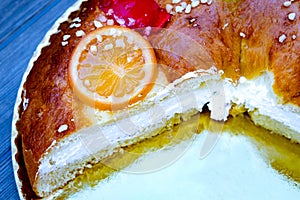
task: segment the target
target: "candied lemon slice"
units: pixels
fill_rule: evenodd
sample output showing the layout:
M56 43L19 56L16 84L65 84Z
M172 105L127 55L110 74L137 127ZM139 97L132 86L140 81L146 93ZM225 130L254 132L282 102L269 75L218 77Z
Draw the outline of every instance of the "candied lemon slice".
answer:
M157 66L154 51L148 41L143 38L140 34L133 30L127 28L116 26L106 26L90 33L81 40L73 52L69 65L69 75L72 87L76 95L82 102L101 110L109 110L120 109L144 99L153 87L157 74Z

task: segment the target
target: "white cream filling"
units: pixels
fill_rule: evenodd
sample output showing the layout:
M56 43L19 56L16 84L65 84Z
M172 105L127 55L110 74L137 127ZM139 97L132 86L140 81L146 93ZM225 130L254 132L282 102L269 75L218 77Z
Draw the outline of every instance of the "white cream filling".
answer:
M82 163L93 159L97 162L110 155L120 147L129 145L141 140L155 135L159 129L166 126L167 122L177 114L192 113L196 110L201 112L204 105L208 102L211 113L211 118L218 120L226 120L232 103L239 105L243 105L250 111L257 111L261 114L281 123L298 133L300 132L300 118L299 111L295 108L291 109L287 106L277 104L277 99L271 87L273 78L271 74L267 73L253 80L249 81L241 77L238 86L234 86L229 80L222 81L213 67L209 72L205 71L188 73L180 79L169 85L165 88L127 112L118 113L110 118L110 123L96 124L88 128L78 131L60 142L59 145L54 145L41 161L39 172L41 177L47 179L47 174L52 171L77 163ZM50 187L48 184L42 187Z
M255 79L251 80L246 80L243 76L239 81L238 85L236 87L231 84L229 80L225 81L225 94L227 98L231 99L232 102L238 105L244 105L248 112L255 112L260 115L269 118L273 121L279 122L288 129L299 134L290 134L285 136L298 142L300 142L300 109L295 106L291 105L283 105L279 103L280 99L279 100L273 90L272 86L274 83L273 73L266 72L260 76ZM271 127L267 127L265 128L271 129ZM259 124L263 126L265 125Z
M41 161L39 173L46 174L56 168L63 167L68 164L91 156L96 155L100 152L106 151L105 155L100 157L106 156L112 153L114 149L120 146L126 146L136 139L141 138L146 138L148 133L165 126L168 120L175 116L175 114L186 113L195 110L202 111L202 107L214 96L215 90L213 86L215 82L220 80L218 75L206 74L202 71L190 73L185 76L180 80L161 91L155 96L142 103L139 107L143 108L145 107L149 108L143 110L137 109L135 113L124 112L112 117L115 120L105 126L97 124L88 128L83 129L62 140L59 145L54 145ZM206 88L199 88L200 84L206 81ZM197 73L203 74L200 77Z
M88 128L83 129L76 132L64 139L59 144L54 144L48 153L47 152L41 161L38 172L41 178L37 184L44 191L51 191L51 184L47 184L50 172L55 171L55 177L60 177L64 172L66 165L70 171L78 169L78 165L84 165L83 162L89 162L95 158L94 162L98 162L105 157L111 155L114 151L120 147L129 145L141 140L157 134L158 130L166 126L168 120L172 119L176 114L195 113L195 110L202 111L203 106L207 103L214 100L214 96L218 94L215 84L221 80L214 68L209 71L205 71L201 70L187 74L177 81L167 87L148 100L135 107L142 109L137 109L131 113L124 113L114 116L114 121L105 125L96 124ZM205 86L200 86L202 82Z

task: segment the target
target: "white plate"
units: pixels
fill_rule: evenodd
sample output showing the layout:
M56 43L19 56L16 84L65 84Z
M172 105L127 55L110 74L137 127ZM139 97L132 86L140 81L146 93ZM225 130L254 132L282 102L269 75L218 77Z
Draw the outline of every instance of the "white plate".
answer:
M215 199L300 199L300 190L266 163L258 153L257 148L243 137L239 136L233 136L228 133L224 133L219 139L218 143L209 155L203 159L199 158L201 146L207 132L200 135L197 138L180 159L174 163L166 167L154 172L138 174L123 172L118 173L109 180L101 183L95 187L81 191L70 197L70 199L146 199ZM159 161L161 151L141 158L140 162L136 163L127 170L132 171L132 168L142 165L150 158L152 162ZM175 147L180 149L180 146Z
M294 160L296 162L283 164L283 168L287 170L294 164L299 166L296 160L300 155L295 155L295 149L300 150L295 144L289 144L289 141L277 135L272 135L267 131L257 127L251 123L249 119L242 117L232 120L232 119L222 127L222 132L217 135L205 130L198 134L190 134L195 131L198 126L207 126L208 115L202 114L202 118L194 117L179 129L176 135L190 135L182 142L175 145L166 145L159 150L147 153L139 157L134 163L123 170L98 183L94 188L88 186L68 198L71 199L165 199L296 199L300 199L300 190L296 183L270 166L272 162ZM202 148L210 148L206 157L201 157ZM281 148L281 146L290 145L287 150L285 147ZM168 162L164 162L168 158L173 158ZM215 140L217 144L210 143Z

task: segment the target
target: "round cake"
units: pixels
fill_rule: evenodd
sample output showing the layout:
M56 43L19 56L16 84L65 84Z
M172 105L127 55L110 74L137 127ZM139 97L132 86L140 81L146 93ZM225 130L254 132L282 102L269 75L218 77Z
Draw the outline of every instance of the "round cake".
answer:
M135 0L79 0L55 24L38 47L30 62L22 82L17 99L13 124L13 136L21 138L23 157L31 186L36 195L40 197L48 196L71 181L88 166L99 162L121 148L158 135L164 127L185 121L208 106L211 118L217 121L226 121L229 115L234 116L247 112L255 124L288 138L293 142L300 143L300 36L299 1L251 0L229 1L221 0L196 1L154 0L139 1ZM155 113L149 117L149 110ZM17 153L15 148L12 153Z

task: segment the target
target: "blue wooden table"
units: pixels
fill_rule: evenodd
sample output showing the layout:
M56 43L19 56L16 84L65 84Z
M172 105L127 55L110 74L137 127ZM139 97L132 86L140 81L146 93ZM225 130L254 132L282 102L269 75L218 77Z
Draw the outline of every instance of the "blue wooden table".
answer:
M76 0L4 0L0 2L0 11L1 15L0 20L0 129L1 127L0 134L1 141L0 150L0 199L19 199L14 179L11 157L11 124L15 100L20 83L28 63L36 48L46 33L54 23L57 18L61 16L66 9L73 4Z

